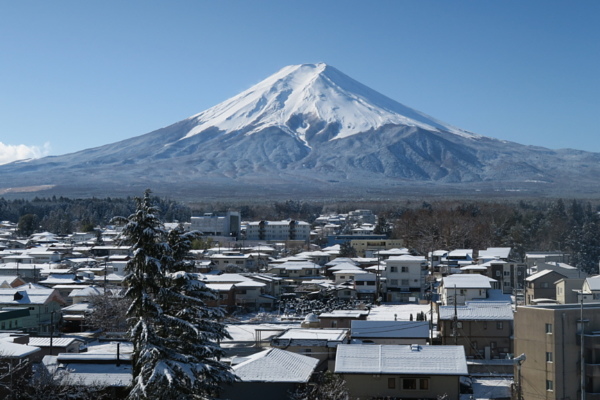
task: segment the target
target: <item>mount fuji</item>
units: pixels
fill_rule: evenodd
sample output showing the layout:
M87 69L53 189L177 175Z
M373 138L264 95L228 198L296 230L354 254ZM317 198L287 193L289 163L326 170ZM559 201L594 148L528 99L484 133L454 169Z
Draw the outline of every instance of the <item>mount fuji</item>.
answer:
M164 128L119 142L66 155L17 162L0 166L0 194L28 191L37 195L101 196L138 195L147 187L156 193L190 199L198 197L241 197L264 198L302 196L352 197L395 196L409 192L425 194L520 193L524 195L559 195L568 189L569 194L590 195L598 193L596 181L600 173L600 154L573 150L552 150L493 139L457 128L401 104L367 87L327 64L304 64L286 67L247 90L203 112Z

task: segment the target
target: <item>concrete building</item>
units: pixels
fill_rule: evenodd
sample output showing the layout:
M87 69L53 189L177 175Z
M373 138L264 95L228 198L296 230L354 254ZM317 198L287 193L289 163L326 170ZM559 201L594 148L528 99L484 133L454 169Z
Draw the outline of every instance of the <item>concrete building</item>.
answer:
M231 212L231 211L221 216L211 213L207 213L202 216L191 217L191 224L190 229L193 231L199 231L205 236L233 237L237 238L240 236L241 224L241 217L239 212Z
M268 221L262 220L264 221L257 221L249 222L246 227L246 240L255 241L304 241L308 242L310 239L310 226L307 222L294 220Z
M521 391L523 399L535 399L544 398L548 400L561 399L577 399L581 397L581 340L582 317L583 313L584 386L586 400L600 400L600 303L587 303L581 308L581 304L542 305L517 307L514 324L515 328L515 354L526 354L526 361L521 365L519 378L519 369L515 366L515 381L521 383Z
M428 264L426 258L421 256L402 255L400 256L393 256L384 261L385 269L382 274L386 279L387 292L386 299L388 302L409 301L410 297L420 298L422 295L425 283L425 277L428 272Z

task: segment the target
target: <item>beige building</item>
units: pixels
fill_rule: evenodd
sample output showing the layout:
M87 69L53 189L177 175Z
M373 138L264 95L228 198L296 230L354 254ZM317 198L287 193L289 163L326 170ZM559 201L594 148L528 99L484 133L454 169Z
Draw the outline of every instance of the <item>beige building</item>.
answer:
M581 377L580 371L581 353L581 308L580 304L549 304L551 305L523 306L516 309L514 325L515 331L514 342L515 354L525 354L527 360L522 363L520 380L517 366L515 368L515 382L521 382L522 399L580 399ZM600 400L600 303L588 303L583 306L584 336L585 391L587 400Z
M358 256L363 257L372 257L380 250L386 250L396 248L403 247L403 239L389 239L375 238L370 239L360 238L362 239L351 240L351 245L356 251Z
M342 377L346 382L350 399L398 398L407 399L434 399L444 395L447 400L458 400L460 396L460 377L468 375L467 365L464 350L461 346L384 345L369 344L340 344L337 350L335 368L334 372Z

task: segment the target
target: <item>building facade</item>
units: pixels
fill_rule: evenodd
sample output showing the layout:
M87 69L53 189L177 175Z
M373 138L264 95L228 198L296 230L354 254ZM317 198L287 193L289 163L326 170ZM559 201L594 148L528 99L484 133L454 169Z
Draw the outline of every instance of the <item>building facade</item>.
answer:
M515 367L515 381L519 383L523 399L576 399L581 397L581 351L582 339L581 330L583 325L583 354L585 399L590 400L600 400L600 303L589 303L582 306L578 304L524 306L517 307L514 324L515 328L515 354L526 354L526 360L520 368Z

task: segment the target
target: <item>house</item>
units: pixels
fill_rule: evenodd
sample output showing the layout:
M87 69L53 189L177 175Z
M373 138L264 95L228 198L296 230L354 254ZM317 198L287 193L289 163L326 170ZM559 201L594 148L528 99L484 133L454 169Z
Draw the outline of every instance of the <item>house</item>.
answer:
M559 273L564 276L568 278L584 278L588 275L584 271L572 266L565 263L557 262L539 262L531 269L536 272L540 272L544 270L552 270Z
M506 358L507 354L511 354L513 347L512 341L514 313L511 303L486 301L473 301L460 306L441 306L438 310L438 327L443 345L460 345L464 347L467 358L487 359L498 358Z
M0 288L12 288L20 286L25 285L27 282L20 277L21 276L14 276L0 276Z
M525 279L526 283L525 296L525 303L528 305L540 302L556 302L556 282L565 278L565 276L550 269L541 271L530 276Z
M369 343L390 345L413 344L426 345L430 335L430 326L428 321L379 321L353 320L351 323L351 336L352 340L364 344Z
M49 355L57 355L60 353L79 353L84 344L83 340L70 337L30 337L28 345L40 348L40 352L36 353L32 359L33 362L41 362L44 356Z
M489 289L495 289L497 285L497 281L486 276L475 274L455 274L444 277L438 289L442 305L453 305L455 302L459 305L463 305L468 301L477 300L475 299L483 300L487 298Z
M527 264L527 268L531 269L541 263L555 262L564 263L569 263L570 259L570 254L558 251L554 252L527 252L525 255L525 263Z
M386 283L387 291L386 298L388 302L408 302L410 297L417 298L421 297L423 292L425 281L425 277L428 272L428 263L424 256L418 256L405 255L391 256L384 262L385 268L382 274L386 279Z
M300 281L310 277L319 277L322 271L322 267L319 265L309 261L301 260L295 261L294 259L280 264L269 264L269 273L272 273L279 277L296 281Z
M288 398L300 384L305 384L309 382L319 363L319 359L276 348L271 348L247 357L233 358L232 372L238 377L239 381L221 387L221 392L217 398L232 400L244 400L254 397L258 397L262 400L279 400Z
M473 254L473 249L456 249L447 253L445 257L441 261L450 267L458 268L463 266L472 264L474 263Z
M512 247L489 247L485 250L480 250L477 259L480 263L484 263L495 260L509 261L509 260L513 259L512 254Z
M563 304L576 303L581 300L581 294L582 288L586 279L580 278L563 278L565 279L560 279L555 283L556 289L556 300L558 304ZM588 296L584 294L583 296L584 302L590 301L587 298ZM600 300L600 292L598 292L598 297L596 301Z
M354 287L358 299L371 302L375 302L377 300L381 297L381 293L384 292L384 278L380 277L379 274L373 273L367 274L361 274L355 276Z
M443 396L449 400L460 400L460 377L468 375L467 365L463 347L459 346L384 345L376 345L340 344L338 347L334 372L339 375L345 380L351 399L366 399L386 397L408 399L433 399Z
M339 344L349 343L349 329L336 329L290 328L271 339L270 345L273 347L283 349L319 359L323 363L335 360L336 349Z
M257 265L253 256L236 252L226 252L222 254L214 254L210 256L210 260L213 264L215 269L224 272L233 272L231 273L239 272L252 271L256 270Z
M500 288L504 294L512 294L514 289L521 290L525 288L526 266L524 263L518 263L511 261L500 259L494 259L478 265L479 266L486 267L486 275L490 278L495 279L499 284Z
M27 332L37 334L49 334L52 330L57 331L57 325L61 317L61 306L67 304L57 291L53 289L43 288L38 285L27 284L16 288L6 289L0 289L0 310L7 311L17 310L28 311L30 315L23 315L18 320L18 326L10 326L11 320L0 322L0 330L18 329Z
M264 290L267 284L243 275L231 273L226 274L214 275L213 274L203 275L202 280L209 285L220 284L233 284L234 300L232 305L246 309L255 311L261 308L266 309L272 309L274 304L274 296L265 295Z
M596 302L600 301L600 274L595 276L589 277L584 280L580 290L578 290L578 299L574 302L580 302L583 297L583 302Z
M600 391L600 334L600 303L587 303L582 306L578 304L551 304L524 306L517 307L514 323L515 332L514 339L515 354L526 354L526 359L521 368L515 367L515 376L520 376L522 398L529 399L539 398L541 393L548 400L587 398L596 400ZM581 365L582 361L584 365L584 394L581 393Z
M357 279L360 279L363 274L371 274L370 272L363 270L359 268L354 268L352 269L345 269L333 271L334 279L334 284L340 284L345 282L354 281Z
M318 316L319 320L319 328L350 328L353 321L366 320L370 310L333 310L330 312L322 313Z
M126 343L111 343L104 346L97 346L98 350L90 346L87 353L62 353L55 356L44 356L40 368L51 374L61 371L66 375L68 384L84 387L99 387L102 392L109 393L111 398L125 398L127 394L127 389L131 384L133 375L132 370L132 348ZM100 350L101 347L105 350Z
M0 339L0 396L5 399L10 399L15 392L13 385L20 384L18 379L24 376L28 376L31 372L32 357L40 351L40 347L31 346L27 344L28 336L18 338L5 336Z

